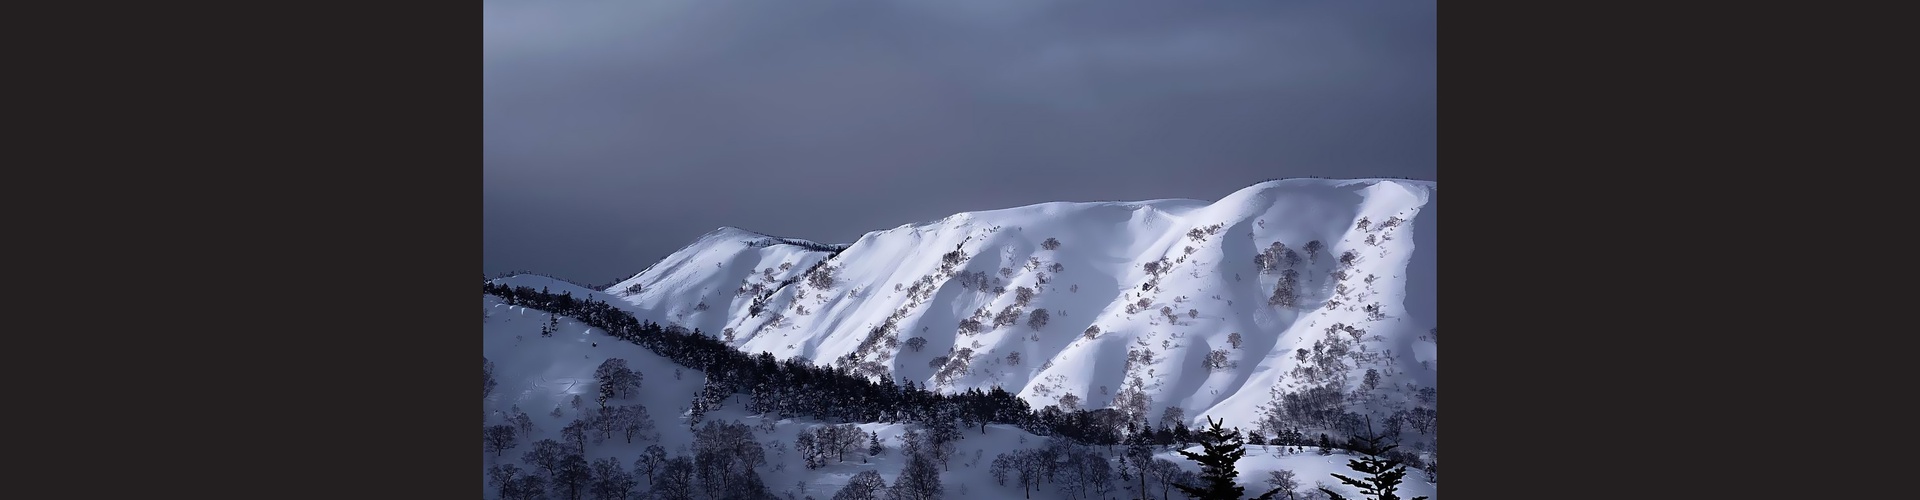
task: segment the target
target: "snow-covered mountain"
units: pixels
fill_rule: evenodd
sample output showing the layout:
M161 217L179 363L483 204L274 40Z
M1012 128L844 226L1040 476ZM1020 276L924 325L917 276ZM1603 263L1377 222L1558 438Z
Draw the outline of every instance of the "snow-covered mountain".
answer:
M699 448L687 412L707 376L699 369L683 366L636 344L620 340L571 318L503 302L498 296L483 296L483 353L488 363L488 380L494 382L484 399L484 425L516 428L501 450L484 449L482 483L485 498L539 498L538 492L551 492L548 498L559 498L572 491L536 464L541 441L565 443L570 453L575 442L565 430L575 426L590 428L598 408L596 371L603 363L617 358L642 377L638 396L609 401L609 406L645 408L643 428L633 436L618 430L603 440L591 429L580 437L584 464L593 463L592 480L600 479L602 462L614 462L633 473L632 498L676 498L665 471L642 471L642 457L657 446L664 456L686 461ZM874 471L890 486L900 481L909 460L902 453L910 425L896 422L858 422L845 425L873 435L885 449L873 456L864 445L809 468L797 437L835 423L762 414L744 410L745 395L740 395L707 416L707 423L724 422L751 426L765 464L745 468L777 498L831 498L861 474ZM985 430L961 432L950 462L940 466L941 498L1026 498L1052 500L1089 498L1100 486L1067 480L1070 473L1030 488L1013 479L1002 482L991 472L995 458L1012 453L1038 451L1060 441L1004 424L989 424ZM1253 494L1267 491L1272 470L1295 473L1297 494L1307 495L1322 486L1356 499L1360 492L1333 479L1332 474L1356 475L1345 464L1358 455L1340 449L1321 456L1310 448L1289 452L1286 446L1252 446L1236 464L1239 474L1234 482ZM611 303L618 297L542 276L522 275L489 282ZM1153 457L1188 473L1199 473L1200 465L1180 455L1177 450L1200 452L1199 445L1173 448L1154 447ZM1401 485L1402 497L1437 496L1437 487L1417 472ZM1130 499L1138 482L1109 478L1104 485L1119 489L1108 496ZM1149 498L1171 497L1166 477L1155 476L1146 486ZM543 478L528 491L497 482L503 469L515 484ZM503 489L520 491L521 495L501 495Z
M1059 202L977 212L872 232L845 246L778 238L730 227L718 228L608 291L640 318L704 331L744 351L842 365L868 375L887 373L945 392L998 385L1040 407L1077 401L1080 408L1118 407L1159 417L1162 407L1180 407L1191 424L1208 415L1248 429L1257 426L1257 408L1273 400L1276 387L1292 390L1333 381L1352 391L1364 385L1384 401L1413 399L1412 392L1435 385L1435 181L1287 179L1254 184L1214 202L1180 199L1127 202ZM1327 348L1357 350L1356 355L1319 356Z

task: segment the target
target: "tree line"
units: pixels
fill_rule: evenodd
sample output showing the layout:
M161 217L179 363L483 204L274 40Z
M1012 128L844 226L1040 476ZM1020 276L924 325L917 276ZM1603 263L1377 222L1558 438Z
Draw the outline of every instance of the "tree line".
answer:
M1036 411L1024 400L996 385L985 391L975 388L953 394L934 392L909 380L899 384L887 373L870 380L838 366L817 366L796 358L778 360L770 353L746 354L703 332L641 320L607 302L523 286L513 287L485 282L484 293L501 298L505 303L570 317L613 336L639 345L675 363L700 370L708 375L701 409L711 409L732 395L745 395L746 410L789 418L805 416L824 421L861 422L924 423L949 414L964 428L985 431L985 424L1008 424L1040 436L1056 436L1091 445L1109 446L1118 445L1128 423L1125 416L1111 409L1063 410L1053 404ZM1167 436L1189 435L1183 422Z

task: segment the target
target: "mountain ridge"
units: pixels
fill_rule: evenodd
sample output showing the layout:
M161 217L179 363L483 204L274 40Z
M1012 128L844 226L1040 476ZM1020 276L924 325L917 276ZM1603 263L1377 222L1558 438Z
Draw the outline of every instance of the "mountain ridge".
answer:
M1381 372L1384 385L1398 392L1433 386L1438 349L1425 335L1435 322L1409 313L1407 290L1416 256L1431 262L1434 236L1415 229L1432 224L1438 182L1375 178L1270 180L1250 185L1213 202L1175 198L1138 201L1050 202L971 212L867 233L851 244L831 245L721 226L608 290L641 318L708 332L738 349L841 366L869 376L883 373L945 391L1003 386L1038 407L1080 400L1089 408L1110 406L1158 415L1163 406L1181 407L1192 424L1203 414L1229 417L1231 425L1250 425L1280 389L1334 383L1351 390L1368 367ZM1301 353L1328 336L1352 338L1354 363L1317 366ZM1433 292L1422 288L1412 300L1432 312Z

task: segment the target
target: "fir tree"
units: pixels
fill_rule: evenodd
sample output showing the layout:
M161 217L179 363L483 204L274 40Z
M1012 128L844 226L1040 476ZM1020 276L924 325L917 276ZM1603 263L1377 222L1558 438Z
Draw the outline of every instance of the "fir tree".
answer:
M1351 469L1369 475L1361 480L1335 473L1331 475L1346 484L1359 489L1367 500L1400 500L1396 492L1406 473L1406 468L1396 460L1383 457L1398 445L1382 445L1384 437L1373 434L1369 418L1368 423L1368 437L1364 439L1350 438L1347 447L1366 456L1359 459L1350 459L1348 465ZM1318 489L1334 500L1346 500L1346 498L1326 488ZM1414 497L1412 500L1425 500L1429 497Z
M870 432L870 443L867 451L869 456L877 456L884 453L885 449L878 439L877 432ZM863 463L866 463L866 459L863 456Z
M1179 484L1173 485L1192 498L1200 500L1240 500L1244 493L1244 488L1234 483L1237 472L1235 464L1246 452L1236 430L1231 432L1221 427L1223 422L1208 418L1209 428L1202 430L1199 438L1203 450L1200 454L1179 449L1180 454L1201 465L1200 484L1196 486ZM1277 488L1260 496L1258 500L1269 500L1281 491Z

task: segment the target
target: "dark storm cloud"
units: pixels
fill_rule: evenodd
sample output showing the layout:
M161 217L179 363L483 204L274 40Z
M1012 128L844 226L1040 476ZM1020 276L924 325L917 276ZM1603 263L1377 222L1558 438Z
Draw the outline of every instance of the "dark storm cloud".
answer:
M487 0L484 4L485 270L531 269L594 283L631 274L709 230L722 225L828 242L850 242L862 233L952 214L1041 202L1173 198L1215 199L1262 179L1314 175L1330 177L1401 176L1435 180L1435 5L1432 1L832 0Z

